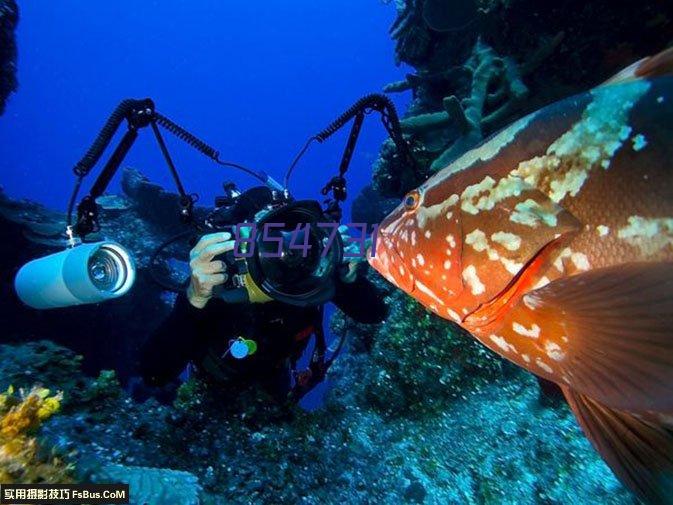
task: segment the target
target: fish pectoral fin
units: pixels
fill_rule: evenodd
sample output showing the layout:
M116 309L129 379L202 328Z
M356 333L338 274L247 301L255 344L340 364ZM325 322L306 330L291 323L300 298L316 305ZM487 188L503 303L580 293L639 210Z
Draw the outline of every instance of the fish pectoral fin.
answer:
M564 384L611 407L636 412L652 411L673 412L673 263L661 263L632 263L595 270L557 280L524 296L524 304L530 308L530 316L536 320L542 329L540 340L549 349Z
M647 57L640 60L623 69L603 84L617 84L632 81L638 79L645 79L673 75L673 48L669 48L653 56Z
M611 409L591 398L563 386L564 394L584 433L618 478L636 494L647 503L666 504L673 503L673 430L651 418L642 418L628 412Z

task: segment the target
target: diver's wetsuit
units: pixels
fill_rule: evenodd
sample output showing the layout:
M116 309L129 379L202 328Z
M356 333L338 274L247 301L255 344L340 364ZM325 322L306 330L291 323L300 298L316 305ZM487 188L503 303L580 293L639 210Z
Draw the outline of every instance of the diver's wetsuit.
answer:
M201 310L190 305L185 295L181 293L171 314L141 348L141 374L148 385L161 386L176 378L189 362L214 379L222 381L222 387L234 391L242 385L255 382L265 387L269 392L281 396L288 393L290 382L290 362L300 357L316 327L321 324L321 307L302 308L277 302L261 304L231 304L215 297ZM333 302L350 317L362 323L379 323L386 317L387 309L378 290L365 278L359 277L352 283L338 282ZM257 342L257 352L239 361L229 355L222 358L233 339L240 336Z

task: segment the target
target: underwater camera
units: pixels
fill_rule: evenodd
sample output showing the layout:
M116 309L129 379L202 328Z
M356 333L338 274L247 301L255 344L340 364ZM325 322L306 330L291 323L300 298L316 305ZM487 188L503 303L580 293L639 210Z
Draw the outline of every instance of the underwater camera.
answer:
M69 201L66 226L67 248L63 251L31 261L19 269L15 279L15 289L22 302L38 310L101 302L122 296L130 290L136 277L134 262L125 247L110 241L86 242L86 235L100 231L96 199L102 195L137 138L139 130L150 127L177 188L180 200L179 219L190 227L189 235L196 237L215 231L230 230L236 238L237 249L223 256L229 272L227 283L219 287L219 296L230 301L247 301L252 295L261 301L275 300L301 306L325 303L334 295L336 277L344 256L344 244L337 230L341 216L340 203L346 199L346 174L365 115L374 111L380 114L383 124L396 146L400 159L418 173L418 167L402 134L396 110L388 97L374 93L360 99L326 128L308 140L286 172L283 185L264 173L219 158L219 152L157 111L151 99L123 100L112 113L88 150L74 168L76 183ZM241 192L231 185L225 187L225 196L218 198L215 209L202 223L193 216L196 196L186 193L159 127L169 132L219 165L240 170L258 179L263 185ZM320 191L326 197L324 210L318 201L310 200L295 201L288 189L290 177L295 167L312 142L324 142L352 119L353 123L337 174ZM127 129L86 196L79 202L74 220L75 206L83 180L94 168L123 122L127 123ZM151 266L162 249L176 241L171 239L159 247L150 261ZM186 286L172 287L154 278L165 289L181 290Z
M236 250L224 254L221 258L227 266L228 281L217 290L220 296L233 301L245 300L251 291L268 300L275 300L294 305L302 306L322 304L332 298L335 290L335 279L343 258L343 243L339 233L332 233L338 226L333 217L325 212L316 200L294 201L287 192L279 192L266 187L255 187L241 193L230 185L225 187L229 194L215 202L221 204L205 220L206 226L213 231L228 231L236 238Z

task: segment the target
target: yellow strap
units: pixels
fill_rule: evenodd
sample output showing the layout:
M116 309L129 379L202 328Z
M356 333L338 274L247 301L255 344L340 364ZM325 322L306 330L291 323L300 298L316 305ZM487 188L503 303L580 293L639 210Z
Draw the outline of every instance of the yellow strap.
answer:
M249 272L245 274L244 280L250 303L266 303L273 300L269 296L264 293L256 284L253 280Z

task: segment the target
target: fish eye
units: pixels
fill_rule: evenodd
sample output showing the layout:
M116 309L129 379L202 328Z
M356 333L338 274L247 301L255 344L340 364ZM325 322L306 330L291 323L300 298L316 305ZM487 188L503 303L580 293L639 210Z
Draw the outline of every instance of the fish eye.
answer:
M406 195L403 200L405 209L409 211L416 209L420 201L420 196L418 191L414 190Z

